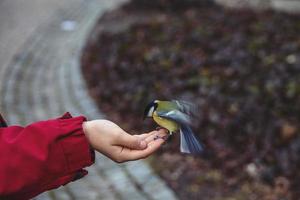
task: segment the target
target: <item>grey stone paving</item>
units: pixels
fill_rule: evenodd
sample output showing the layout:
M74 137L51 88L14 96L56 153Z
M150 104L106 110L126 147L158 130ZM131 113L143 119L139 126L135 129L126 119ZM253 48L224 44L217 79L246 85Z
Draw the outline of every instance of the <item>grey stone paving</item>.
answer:
M74 0L72 1L62 1L56 5L48 2L44 4L48 9L53 8L47 15L35 14L41 18L26 26L13 26L10 32L0 32L0 41L1 47L9 51L0 51L0 99L0 109L10 124L18 124L25 125L32 122L58 116L68 110L74 115L84 114L90 119L103 118L104 116L99 112L87 93L79 65L80 52L89 33L93 25L101 13L118 6L120 2L115 0ZM95 165L88 168L89 175L82 179L59 189L44 193L35 198L39 200L58 199L66 200L83 199L91 200L96 199L139 199L143 200L166 199L176 199L174 194L166 185L151 169L145 161L138 161L121 164L117 164L105 157L98 154ZM27 0L27 9L36 9L37 3L40 10L44 1ZM8 44L14 42L13 37L22 37L16 39L16 47L10 48ZM62 30L62 24L66 20L65 26L66 30ZM0 8L8 0L0 2ZM5 21L0 13L0 22ZM27 26L29 30L25 30Z

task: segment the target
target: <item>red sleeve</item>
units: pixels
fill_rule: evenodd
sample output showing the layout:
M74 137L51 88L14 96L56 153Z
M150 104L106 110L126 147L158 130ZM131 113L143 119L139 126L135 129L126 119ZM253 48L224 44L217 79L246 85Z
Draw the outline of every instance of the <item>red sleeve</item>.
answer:
M82 116L72 118L70 114L66 113L63 117L51 120L37 122L25 127L16 126L12 126L4 128L0 128L0 199L29 199L44 191L55 188L75 180L87 174L83 168L94 163L94 151L91 150L82 129L82 124L86 119Z

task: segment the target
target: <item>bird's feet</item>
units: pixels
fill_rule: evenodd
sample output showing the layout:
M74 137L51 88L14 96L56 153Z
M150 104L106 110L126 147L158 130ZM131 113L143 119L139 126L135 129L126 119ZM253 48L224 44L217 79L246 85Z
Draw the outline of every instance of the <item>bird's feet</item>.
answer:
M153 138L154 140L161 139L165 140L165 141L170 137L167 135L163 136L162 137L160 136L156 136Z
M161 137L160 136L156 136L155 135L154 140L160 139L167 140L169 138L169 134ZM156 127L156 131L158 131L162 129L163 129L167 130L165 128L161 127ZM169 131L168 131L169 133L171 132Z

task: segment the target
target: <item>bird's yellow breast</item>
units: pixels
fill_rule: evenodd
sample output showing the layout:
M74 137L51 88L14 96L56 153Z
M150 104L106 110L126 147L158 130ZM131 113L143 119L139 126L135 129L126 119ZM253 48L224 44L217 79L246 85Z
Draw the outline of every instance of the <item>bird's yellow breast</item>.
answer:
M156 112L153 113L153 118L156 123L162 127L166 128L167 129L171 132L174 132L178 130L179 129L179 125L175 122L164 118L158 116Z

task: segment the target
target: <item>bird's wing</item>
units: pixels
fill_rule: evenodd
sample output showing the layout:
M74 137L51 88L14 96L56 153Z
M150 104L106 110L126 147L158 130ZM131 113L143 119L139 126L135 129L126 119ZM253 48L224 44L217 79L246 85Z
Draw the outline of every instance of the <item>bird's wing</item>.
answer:
M179 100L181 101L177 100L172 100L172 103L174 103L179 111L180 111L189 115L193 115L196 116L197 114L198 109L196 105L192 103L185 101Z
M198 154L202 152L203 150L203 146L196 138L191 128L190 127L186 125L182 125L180 131L180 139L181 137L180 144L180 149L182 153L187 153Z
M163 110L161 111L157 111L157 115L160 117L168 119L176 122L180 124L191 124L191 120L190 116L178 110L165 111Z

